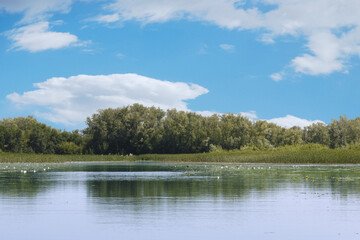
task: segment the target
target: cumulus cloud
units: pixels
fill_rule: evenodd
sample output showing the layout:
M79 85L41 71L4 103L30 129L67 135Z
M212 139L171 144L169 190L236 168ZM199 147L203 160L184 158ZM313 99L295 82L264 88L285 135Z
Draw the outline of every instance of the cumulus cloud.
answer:
M39 109L35 114L39 117L43 118L55 123L60 123L68 125L81 125L85 120L89 116L101 109L121 107L138 103L148 107L153 106L161 108L165 110L175 108L181 111L191 111L187 106L186 100L194 99L210 91L199 85L180 82L172 82L159 80L135 74L113 74L111 75L80 75L67 78L58 77L49 79L43 82L33 84L36 90L21 93L14 93L7 95L7 99L13 103L20 106L34 106ZM317 120L313 121L299 118L289 115L285 117L276 118L265 120L283 127L288 128L295 126L303 127L323 121ZM258 120L257 112L253 111L247 112L239 112L239 115L246 117L254 121ZM197 111L196 113L205 116L211 116L215 114L222 114L214 111Z
M292 64L294 65L296 71L312 75L324 74L328 74L334 71L341 71L344 67L341 58L342 55L346 55L342 50L341 39L339 39L335 36L329 31L325 31L312 34L309 39L308 48L312 51L313 55L305 54L292 60Z
M7 33L8 38L13 41L12 48L20 50L27 50L31 52L35 52L42 51L50 49L57 49L70 46L70 45L78 43L78 37L69 33L57 32L51 31L49 26L49 22L39 22L34 24L29 25L12 30Z
M147 106L155 106L164 109L168 109L175 108L179 110L189 111L186 100L194 99L201 95L208 93L207 89L198 85L181 82L175 82L163 81L142 76L135 74L115 74L111 75L98 75L96 76L84 75L73 76L68 78L53 78L49 79L44 82L33 84L37 89L33 91L24 92L23 94L13 93L7 96L7 99L18 105L34 105L47 110L38 112L37 115L53 122L74 125L85 121L86 117L94 113L99 109L121 107L138 103Z
M223 28L243 30L250 29L260 29L263 34L261 40L268 43L273 43L277 36L288 35L295 37L305 37L308 42L306 46L308 52L294 58L291 62L291 66L298 72L311 75L328 74L338 71L346 71L344 62L351 57L360 55L360 19L357 14L360 7L360 1L356 0L341 1L337 0L266 0L254 1L253 7L247 7L236 0L200 0L195 2L191 0L174 0L170 1L156 0L117 0L105 7L113 14L105 17L110 21L122 21L135 20L144 23L164 22L177 19L187 19L193 21L206 21ZM262 11L261 4L271 6L271 10Z
M265 121L276 124L282 127L286 128L290 128L296 126L303 128L307 126L309 126L315 123L325 123L319 120L314 120L314 121L303 119L290 115L286 115L285 117L275 118L267 120L265 120Z

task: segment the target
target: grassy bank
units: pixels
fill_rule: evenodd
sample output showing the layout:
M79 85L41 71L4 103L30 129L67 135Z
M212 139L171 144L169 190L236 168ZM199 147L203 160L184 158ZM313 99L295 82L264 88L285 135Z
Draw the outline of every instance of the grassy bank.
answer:
M186 162L222 162L245 163L270 163L305 164L360 164L360 149L351 149L347 148L337 149L330 149L325 147L302 145L304 146L295 146L264 150L257 150L249 149L233 151L221 151L209 153L191 154L148 154L136 156L104 155L60 155L26 154L22 154L0 153L0 162L9 163L14 162L35 163L39 163L52 162L50 163L93 161L133 161L140 160L163 161Z

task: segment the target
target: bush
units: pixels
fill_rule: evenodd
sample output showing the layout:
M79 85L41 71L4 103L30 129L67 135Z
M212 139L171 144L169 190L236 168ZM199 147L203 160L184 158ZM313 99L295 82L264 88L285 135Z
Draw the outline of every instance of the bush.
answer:
M57 153L60 154L81 154L82 152L82 147L75 144L76 143L70 142L61 142L57 147Z
M223 150L221 146L210 144L209 151L210 152L222 152Z

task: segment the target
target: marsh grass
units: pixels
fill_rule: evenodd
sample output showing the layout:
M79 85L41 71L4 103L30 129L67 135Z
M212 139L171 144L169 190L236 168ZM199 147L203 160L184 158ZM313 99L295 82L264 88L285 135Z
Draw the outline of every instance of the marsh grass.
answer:
M131 156L109 155L66 155L44 154L34 154L12 153L0 153L0 163L53 163L76 162L82 162L105 161L129 161L133 159Z
M264 150L248 149L228 151L220 151L208 153L192 154L147 154L135 156L107 155L57 155L35 154L26 154L0 153L0 162L4 162L9 163L13 162L36 163L50 163L73 162L111 161L137 161L141 160L150 161L188 162L210 162L247 163L273 163L296 164L360 164L360 149L354 148L329 149L320 145L303 145L299 146L290 146Z
M215 153L191 154L183 154L167 155L153 154L137 156L138 160L172 161L187 162L218 162L241 163L277 163L300 164L355 164L360 163L360 151L340 150L332 150L312 150L290 151L238 151Z
M266 163L311 164L360 164L360 149L354 148L348 148L330 149L324 146L317 144L306 144L308 145L288 146L270 149L266 149L260 150L252 148L242 149L244 150L218 151L209 153L193 154L176 154L172 155L162 154L150 154L137 156L138 159L143 160L170 161L197 162L218 162L241 163Z

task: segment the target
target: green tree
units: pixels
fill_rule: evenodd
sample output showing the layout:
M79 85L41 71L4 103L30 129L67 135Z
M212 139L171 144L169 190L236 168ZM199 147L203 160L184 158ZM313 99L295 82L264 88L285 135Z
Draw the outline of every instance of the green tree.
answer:
M304 141L307 143L316 143L328 146L330 145L330 139L329 130L328 126L323 123L315 123L310 126L304 128Z

